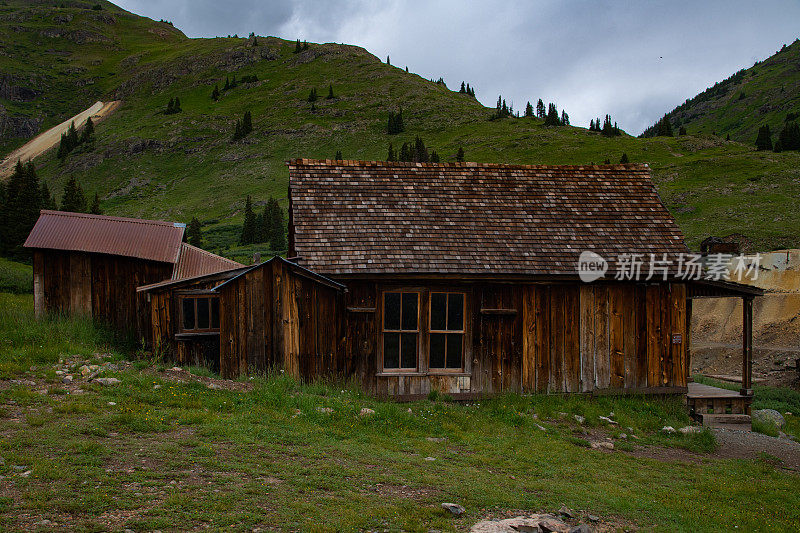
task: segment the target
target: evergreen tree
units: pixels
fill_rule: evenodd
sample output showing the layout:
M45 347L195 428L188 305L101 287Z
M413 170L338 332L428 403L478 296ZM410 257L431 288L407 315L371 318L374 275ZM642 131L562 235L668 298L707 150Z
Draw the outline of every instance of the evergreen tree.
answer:
M410 147L408 143L404 142L401 147L398 158L400 162L409 162L413 161L413 151L411 147Z
M766 150L772 150L772 145L771 134L769 125L765 125L759 128L758 134L755 143L757 150L761 151Z
M311 104L310 110L313 114L315 112L317 108L316 109L316 105L313 101Z
M309 46L307 42L307 41L304 40L303 43L302 50L308 50Z
M629 159L627 155L627 153L623 153L620 159L620 163L622 164L626 164L629 163Z
M681 136L687 135L687 131L685 127L686 126L680 126L679 130L678 135Z
M336 151L335 160L339 161L343 160L342 154L343 153L339 150Z
M99 196L96 192L91 206L89 210L90 213L96 215L102 215L102 211L101 209Z
M248 244L252 244L256 242L256 214L253 212L251 196L247 195L246 202L244 220L240 240L240 244L244 245Z
M589 131L595 131L595 126L593 118L591 121L590 119Z
M226 91L230 89L231 88L229 79L226 75L226 78L225 83L223 87L223 91Z
M416 135L415 139L413 153L413 162L428 162L430 159L429 153L424 143L420 137Z
M68 146L70 151L79 145L79 137L73 120L70 126L67 133Z
M545 106L542 100L543 99L539 99L536 106L536 116L541 119L541 118L545 118L546 114L545 110Z
M466 82L462 81L459 92L461 94L466 94L466 89L465 83Z
M168 115L173 113L174 105L174 100L175 99L171 98L168 102L167 107L164 113Z
M728 133L726 136L726 141L730 141L730 136Z
M402 114L402 108L396 113L390 111L388 120L387 129L388 134L395 134L400 133L404 131L404 126Z
M335 98L333 89L332 84L329 84L329 91L327 96L326 99L333 99Z
M90 143L95 139L93 138L94 132L94 125L90 116L86 122L82 131L79 141L80 144Z
M220 91L218 85L219 84L215 84L214 88L212 91L211 96L212 100L217 101L219 100L220 95Z
M301 39L297 39L295 48L293 52L294 53L300 53L302 50L302 46L300 40Z
M548 103L548 111L544 122L546 126L560 126L560 121L556 106L552 103Z
M28 254L21 247L38 218L41 205L41 189L34 165L30 162L24 165L18 161L12 174L2 189L2 211L0 211L0 253L22 258Z
M42 181L41 183L39 196L41 209L55 210L57 209L57 205L53 196L52 195L46 182Z
M250 111L246 111L243 116L242 124L243 134L246 135L253 131L251 113Z
M782 145L780 139L779 139L775 141L775 142L772 149L774 153L778 153L782 152Z
M62 199L60 210L65 211L79 213L87 213L87 201L84 192L74 176L70 178L65 187Z
M663 118L659 122L656 129L656 136L666 136L671 137L673 136L672 127L669 119L666 113Z
M570 125L569 115L567 114L565 110L562 110L561 117L561 125L567 126Z
M456 161L461 162L465 161L464 160L465 155L464 152L463 147L459 147L459 148L456 155Z
M202 227L200 221L194 216L191 221L187 227L187 239L188 243L194 246L202 248L203 244Z
M307 100L309 103L313 103L317 101L317 95L316 88L312 88L310 92Z
M789 121L785 123L783 128L779 134L778 141L775 142L780 142L781 148L783 150L800 150L800 126L794 121Z
M389 143L388 148L387 161L397 161L397 154L393 148L393 147L392 143Z
M534 113L533 107L529 101L528 101L526 105L525 112L525 117L531 117L535 114Z
M391 56L387 55L386 63L387 65L391 65L390 58L390 57Z
M285 233L286 229L282 210L279 205L278 201L271 196L268 200L265 210L268 224L268 235L271 249L274 251L282 251L286 249L286 242Z

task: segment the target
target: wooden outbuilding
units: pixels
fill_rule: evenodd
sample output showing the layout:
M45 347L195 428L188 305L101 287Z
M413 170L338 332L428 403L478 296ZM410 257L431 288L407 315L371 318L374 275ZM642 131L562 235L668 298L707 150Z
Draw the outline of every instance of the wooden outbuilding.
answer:
M34 292L34 306L37 317L46 312L89 316L112 325L120 332L135 333L143 310L137 303L136 288L141 285L188 276L227 270L241 265L182 242L185 225L177 223L46 210L42 211L24 245L33 251Z

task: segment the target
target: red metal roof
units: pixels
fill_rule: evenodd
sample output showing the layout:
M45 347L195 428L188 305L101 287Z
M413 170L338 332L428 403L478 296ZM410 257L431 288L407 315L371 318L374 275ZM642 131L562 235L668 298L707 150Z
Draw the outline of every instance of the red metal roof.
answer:
M171 280L177 280L196 277L230 270L245 266L237 262L214 254L194 246L187 243L182 243L180 255L179 259L175 266Z
M300 159L290 161L291 252L303 266L325 275L425 273L551 275L575 275L578 256L584 250L594 251L612 262L622 253L678 254L687 251L680 228L660 200L646 165L533 166L468 163L414 163L314 160Z
M32 248L79 251L123 256L168 263L177 263L186 224L58 211L42 210L40 216L25 243L25 247Z

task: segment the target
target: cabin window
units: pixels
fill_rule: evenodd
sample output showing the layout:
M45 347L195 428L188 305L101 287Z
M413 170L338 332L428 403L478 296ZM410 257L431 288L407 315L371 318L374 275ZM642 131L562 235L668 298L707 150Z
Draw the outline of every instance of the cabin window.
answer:
M433 370L462 370L463 366L465 307L465 297L463 293L443 292L430 292L430 307L429 368Z
M417 370L419 335L419 306L420 294L416 292L384 292L383 297L383 326L382 330L383 348L383 368L388 371Z
M215 296L201 295L203 296L183 296L181 299L181 333L215 332L219 332L219 298Z

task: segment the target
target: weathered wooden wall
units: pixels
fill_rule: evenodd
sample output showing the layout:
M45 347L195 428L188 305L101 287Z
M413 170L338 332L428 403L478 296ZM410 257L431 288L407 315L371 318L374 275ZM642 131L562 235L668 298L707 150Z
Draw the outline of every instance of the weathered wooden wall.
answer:
M168 279L172 272L172 264L155 262L126 257L53 250L34 250L34 302L37 315L47 312L62 313L75 315L82 314L110 324L118 331L135 334L139 315L144 312L136 298L136 287Z
M341 332L339 328L340 304L338 291L293 271L285 262L275 260L251 270L220 287L220 371L225 378L279 368L290 375L307 380L344 373L343 360L340 356Z

